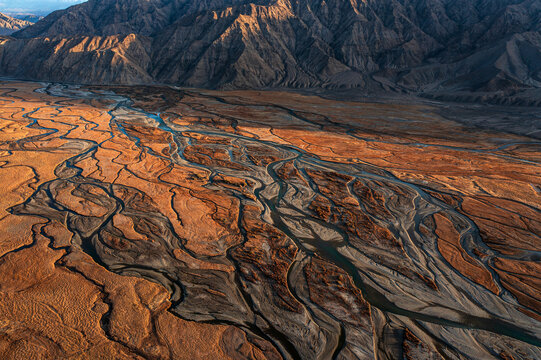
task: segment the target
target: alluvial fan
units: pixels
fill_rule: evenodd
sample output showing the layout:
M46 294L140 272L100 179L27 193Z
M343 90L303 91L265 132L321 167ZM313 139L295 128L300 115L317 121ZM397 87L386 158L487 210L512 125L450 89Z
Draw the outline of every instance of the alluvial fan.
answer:
M1 83L0 180L5 185L0 191L0 354L4 358L20 356L57 358L96 357L176 359L218 358L245 359L541 359L541 315L539 250L541 229L541 142L528 136L471 128L443 117L435 105L343 102L285 92L228 91L224 92L151 87L81 88L76 86Z

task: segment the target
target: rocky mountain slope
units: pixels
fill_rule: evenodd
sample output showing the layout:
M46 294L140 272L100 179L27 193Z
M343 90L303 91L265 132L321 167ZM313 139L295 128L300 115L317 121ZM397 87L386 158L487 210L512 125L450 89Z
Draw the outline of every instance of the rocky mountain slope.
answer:
M390 91L414 93L436 98L536 104L540 103L541 71L541 1L537 0L290 0L209 0L198 2L182 0L92 0L54 13L34 25L14 34L14 38L4 39L0 48L0 73L20 78L102 84L107 83L135 84L152 82L214 88L311 87L351 87L372 91ZM20 53L27 54L21 67Z
M9 35L28 26L32 24L31 22L14 18L4 14L0 12L0 35Z

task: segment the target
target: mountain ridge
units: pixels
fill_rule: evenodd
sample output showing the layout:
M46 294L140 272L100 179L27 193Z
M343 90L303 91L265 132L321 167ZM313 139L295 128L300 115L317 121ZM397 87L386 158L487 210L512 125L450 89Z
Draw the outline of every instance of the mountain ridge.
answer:
M127 84L156 83L209 88L255 88L276 87L299 88L356 88L366 91L384 91L413 93L433 98L482 99L500 103L512 95L524 104L539 105L537 92L541 85L541 22L541 2L537 0L502 0L492 1L364 0L276 0L255 2L230 0L207 1L195 3L182 0L92 0L61 11L56 11L32 26L13 34L14 38L3 40L0 50L0 74L31 79L77 82L87 84ZM14 55L15 51L34 52L61 63L62 71L56 71L46 64L35 64L30 60L16 70ZM71 51L64 46L82 46L77 40L87 37L103 45L100 49L90 48L80 53ZM74 63L77 58L91 68L89 72L63 65ZM99 42L106 36L110 41Z
M33 24L29 21L23 20L12 17L3 13L0 13L0 35L9 35Z

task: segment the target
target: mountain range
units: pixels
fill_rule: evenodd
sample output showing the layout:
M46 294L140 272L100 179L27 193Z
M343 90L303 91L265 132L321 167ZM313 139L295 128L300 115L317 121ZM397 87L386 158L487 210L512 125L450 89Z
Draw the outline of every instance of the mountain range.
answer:
M30 22L31 23L35 23L40 20L44 18L45 17L39 14L41 13L27 13L24 12L20 13L10 13L6 14L14 18Z
M29 21L15 18L2 13L0 13L0 35L9 35L30 25L33 24Z
M205 0L201 1L175 0L91 0L64 10L54 12L36 23L0 40L0 75L16 78L90 84L130 84L155 83L212 88L354 88L367 92L410 93L438 99L541 105L541 0Z

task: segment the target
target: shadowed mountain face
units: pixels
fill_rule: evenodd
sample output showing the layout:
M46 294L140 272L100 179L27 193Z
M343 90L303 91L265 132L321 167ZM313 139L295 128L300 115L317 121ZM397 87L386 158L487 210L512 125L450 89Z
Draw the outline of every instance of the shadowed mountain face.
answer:
M65 10L54 12L36 24L15 34L16 39L4 40L0 53L2 74L18 77L87 83L146 83L150 81L201 87L358 87L370 91L414 92L437 98L538 104L540 100L541 72L541 4L540 0L435 0L369 0L365 1L343 0L283 0L254 2L229 0L205 1L165 0L92 0Z
M248 359L433 360L446 359L529 360L541 358L541 267L538 259L541 240L541 143L529 137L507 133L505 121L498 130L472 128L440 116L434 106L343 102L284 92L180 90L152 87L81 88L72 86L1 82L0 89L0 271L0 359ZM489 107L484 107L484 115L495 118ZM539 131L539 121L530 131Z
M26 27L32 24L30 21L23 20L11 17L7 15L0 13L0 35L9 35Z

